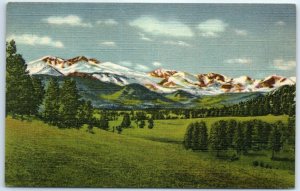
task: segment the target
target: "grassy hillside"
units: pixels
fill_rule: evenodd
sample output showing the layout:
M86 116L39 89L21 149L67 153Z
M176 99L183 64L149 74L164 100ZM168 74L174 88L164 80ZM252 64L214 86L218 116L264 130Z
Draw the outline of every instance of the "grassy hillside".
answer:
M248 92L244 93L228 93L220 94L212 96L210 95L206 95L202 96L193 102L195 104L198 106L210 108L211 107L221 107L225 105L230 105L239 103L239 102L248 100L253 99L262 95L261 93L257 92Z
M292 170L284 169L267 169L254 167L236 162L231 163L224 161L210 158L207 154L187 151L179 144L168 142L152 140L138 133L134 135L133 131L139 131L138 129L126 130L121 135L96 129L94 134L87 133L84 129L67 129L63 130L47 125L40 121L24 122L8 118L6 118L6 168L5 177L7 186L31 186L76 187L136 187L209 188L293 188L295 177ZM167 121L157 121L155 128L151 133L147 128L143 134L154 133L162 138L169 138L169 140L179 141L188 120L180 120L173 122ZM271 116L265 120L273 120Z

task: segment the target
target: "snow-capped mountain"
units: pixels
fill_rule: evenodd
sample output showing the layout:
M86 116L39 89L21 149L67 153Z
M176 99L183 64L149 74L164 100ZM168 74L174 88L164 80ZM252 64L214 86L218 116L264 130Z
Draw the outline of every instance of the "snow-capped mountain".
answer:
M153 91L160 93L171 93L180 90L187 92L194 95L208 95L219 94L229 92L263 92L270 91L283 85L290 85L296 83L296 77L286 78L281 76L273 75L260 80L252 78L248 76L241 76L237 78L231 78L218 73L198 74L192 74L181 71L169 70L161 68L155 70L148 73L138 71L109 62L101 62L96 59L80 56L70 59L66 59L50 56L45 56L43 58L27 63L27 69L31 75L39 74L41 75L64 76L73 76L84 78L89 78L93 80L99 80L103 82L112 83L120 86L124 86L130 84L139 84Z

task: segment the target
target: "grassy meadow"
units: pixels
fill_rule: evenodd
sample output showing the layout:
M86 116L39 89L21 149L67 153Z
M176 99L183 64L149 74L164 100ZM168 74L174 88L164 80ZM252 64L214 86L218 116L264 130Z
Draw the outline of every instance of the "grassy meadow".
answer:
M138 129L132 121L134 128L124 129L122 134L113 133L111 128L109 131L94 129L95 134L87 133L85 128L79 129L60 129L46 124L38 120L26 121L17 120L6 117L6 163L5 180L7 186L54 187L135 187L149 188L153 187L166 188L267 188L293 188L295 183L294 162L290 161L273 161L269 158L271 154L265 151L241 156L240 160L231 162L215 158L212 152L194 152L183 149L182 142L186 127L190 122L203 120L198 119L155 120L155 125L153 129ZM261 119L270 123L279 120L287 123L287 116L270 116L260 117L223 117L222 119L234 118L238 120ZM254 159L272 165L272 169L252 166ZM204 118L208 126L221 118ZM112 121L109 126L117 125L121 121ZM282 155L290 155L282 151Z

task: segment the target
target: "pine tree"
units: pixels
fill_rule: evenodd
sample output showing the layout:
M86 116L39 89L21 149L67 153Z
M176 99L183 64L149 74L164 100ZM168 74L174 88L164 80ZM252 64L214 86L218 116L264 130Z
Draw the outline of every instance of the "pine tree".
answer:
M32 106L32 113L36 115L37 115L39 110L39 106L42 104L45 92L43 85L40 79L39 79L35 77L33 77L32 80L34 91L34 100L33 98L34 104Z
M213 150L217 152L217 157L219 156L220 152L221 151L225 151L228 149L227 134L227 129L226 122L222 120L216 122L213 124L212 124L210 136L210 142Z
M245 133L244 148L244 152L246 153L250 150L252 149L253 137L253 126L252 121L248 121L246 122L245 123Z
M184 142L183 142L185 149L189 149L192 148L192 139L193 135L192 133L194 130L194 123L190 123L192 124L189 124L186 130L186 132L184 138Z
M100 120L97 120L97 124L95 126L99 128L104 130L108 130L109 128L109 121L105 115L101 115L101 116ZM121 126L118 127L123 128Z
M6 43L6 114L10 113L14 117L17 115L21 115L21 119L23 119L23 116L32 114L32 108L36 108L36 104L37 103L33 102L34 98L34 90L31 78L26 70L27 67L24 60L20 54L17 54L17 51L15 41L11 41Z
M145 121L143 120L141 120L139 124L139 128L144 128L145 124Z
M75 81L68 79L67 79L63 81L62 87L60 93L60 121L61 119L60 127L64 128L77 127L79 124L77 118L76 118L79 105L79 99L80 97L77 90L76 83Z
M275 156L275 153L279 152L281 150L282 144L282 140L281 142L282 135L279 128L278 128L276 124L275 126L272 133L271 140L272 157L273 160Z
M131 124L131 120L129 114L127 113L125 113L123 117L123 119L121 125L123 128L129 128Z
M116 129L119 135L120 134L121 134L123 129L122 128L121 126L117 126Z
M207 127L205 123L206 122L201 121L199 124L200 128L200 134L199 149L203 151L207 150L208 148L208 136Z
M244 135L242 123L238 123L237 125L235 134L234 139L234 147L238 155L242 154L241 153L244 149Z
M51 78L46 89L44 99L44 110L42 114L42 116L45 122L46 122L53 125L57 125L60 123L59 118L59 85L57 81L53 78Z
M93 127L95 119L94 120L93 114L94 110L91 101L82 101L82 103L79 107L78 112L78 118L77 116L78 121L78 125L75 127L80 127L84 124L87 124L88 126L88 131L91 132L92 132Z
M292 146L295 150L295 116L291 117L289 117L288 122L287 130L288 134L288 139L287 137L288 141L287 139L288 144L292 145Z
M227 139L229 147L233 147L233 145L234 135L237 124L236 120L232 120L234 119L228 121L227 135Z
M254 120L253 123L253 147L258 150L261 150L263 148L264 136L264 125L262 121L258 120Z
M194 122L194 127L192 133L192 137L191 148L194 150L199 150L200 148L200 129L199 124L197 121L195 124Z
M148 127L149 129L153 129L154 125L154 121L152 117L148 120Z
M286 126L284 125L282 121L278 121L273 125L277 126L277 127L281 134L281 143L282 141L281 149L283 149L284 144L282 143L286 143L288 139L288 134Z

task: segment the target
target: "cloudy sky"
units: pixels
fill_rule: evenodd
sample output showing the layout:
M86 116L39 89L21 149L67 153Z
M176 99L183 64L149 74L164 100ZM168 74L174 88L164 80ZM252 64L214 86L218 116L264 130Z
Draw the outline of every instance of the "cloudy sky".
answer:
M28 62L46 55L51 55L63 58L70 58L80 55L95 58L103 62L108 61L142 71L148 71L158 68L174 69L194 73L203 73L214 72L224 74L233 77L244 75L260 78L274 74L286 76L296 76L296 26L295 7L291 5L261 5L183 4L81 4L10 3L7 7L7 39L15 39L18 50Z

